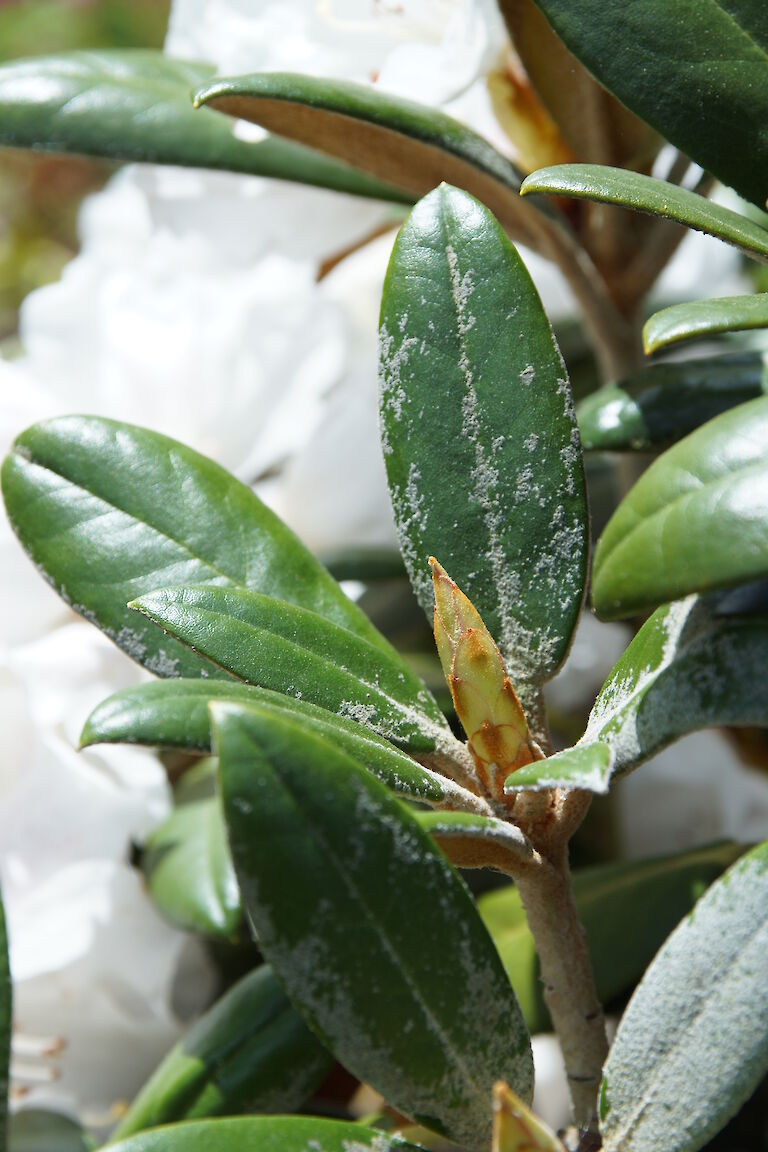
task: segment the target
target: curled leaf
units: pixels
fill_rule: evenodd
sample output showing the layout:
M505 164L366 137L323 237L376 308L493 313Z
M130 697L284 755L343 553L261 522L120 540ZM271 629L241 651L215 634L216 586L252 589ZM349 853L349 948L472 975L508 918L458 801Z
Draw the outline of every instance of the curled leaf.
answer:
M531 737L524 712L507 673L501 654L480 615L467 597L434 557L430 557L435 598L434 629L437 648L457 714L467 734L469 747L486 788L495 797L502 798L505 775L541 757L541 752Z

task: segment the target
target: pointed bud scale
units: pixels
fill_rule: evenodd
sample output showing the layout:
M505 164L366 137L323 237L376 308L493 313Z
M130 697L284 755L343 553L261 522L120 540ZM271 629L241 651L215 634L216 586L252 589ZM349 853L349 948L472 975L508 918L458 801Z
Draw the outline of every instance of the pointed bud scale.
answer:
M565 1152L564 1147L558 1138L515 1094L504 1082L500 1081L493 1086L493 1129L492 1152Z
M432 570L435 599L434 632L439 655L457 714L467 734L469 746L481 777L489 792L498 799L504 799L503 784L508 774L540 757L531 739L524 713L507 674L500 652L475 607L432 556L429 561Z

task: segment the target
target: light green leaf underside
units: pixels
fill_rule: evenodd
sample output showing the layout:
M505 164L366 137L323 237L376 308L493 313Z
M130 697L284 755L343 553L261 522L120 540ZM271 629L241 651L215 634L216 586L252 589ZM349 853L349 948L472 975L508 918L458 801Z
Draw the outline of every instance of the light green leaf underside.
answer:
M276 1117L251 1116L201 1121L168 1126L135 1135L110 1147L112 1152L303 1152L310 1147L313 1152L378 1152L419 1152L417 1148L398 1138L360 1124L309 1117L280 1116Z
M208 459L165 436L132 425L94 417L64 417L32 426L18 437L2 468L2 488L9 519L25 548L48 582L78 611L104 631L133 658L159 676L220 675L207 663L126 606L129 600L170 583L237 584L312 609L375 644L392 657L394 650L295 536L246 486Z
M736 211L715 203L696 193L659 179L624 169L592 164L566 164L538 170L523 181L521 194L542 193L573 197L621 206L676 221L691 229L715 236L761 262L768 262L768 231Z
M652 315L643 327L643 341L645 352L650 354L669 346L684 341L735 331L758 329L768 327L768 293L696 301L671 306Z
M239 893L226 839L226 832L219 797L212 796L192 803L182 804L150 835L143 846L141 865L152 901L164 916L178 926L187 930L228 939L237 935L241 925L241 909Z
M763 0L636 0L619 10L601 0L536 0L566 45L602 84L625 105L703 167L762 208L768 196L768 79L765 66L768 59L768 24Z
M743 846L728 843L692 850L676 855L574 870L573 877L574 891L580 919L587 934L598 997L602 1003L610 1003L633 986L668 935L706 887L745 850ZM532 1033L551 1030L551 1023L544 1001L536 950L517 889L512 885L479 897L478 910L493 939Z
M567 375L538 295L522 262L493 217L468 194L442 186L418 204L398 235L386 279L381 312L380 405L383 446L397 529L409 574L423 608L431 619L433 599L428 557L434 554L476 606L500 647L518 693L551 677L565 655L582 602L587 558L587 520L581 452Z
M519 195L522 174L511 162L471 129L436 109L360 85L299 74L275 72L219 79L198 91L195 102L256 123L276 134L314 147L418 198L443 181L462 187L489 206L503 224L531 245L538 246L542 224L558 220L555 212L521 202Z
M588 450L609 451L645 450L668 446L724 411L755 398L768 391L768 369L764 355L758 351L652 365L640 373L616 385L599 388L576 407L583 448Z
M216 70L210 65L171 58L156 50L100 50L12 61L0 67L0 145L94 155L110 159L219 169L306 183L359 195L408 202L403 193L308 148L285 141L268 138L254 143L238 138L234 124L204 109L196 112L192 102L194 90L211 79Z
M701 597L694 596L660 607L637 633L598 693L583 740L572 749L524 770L530 787L578 787L605 793L614 779L630 772L682 736L700 729L719 726L763 726L768 724L768 703L764 689L764 672L768 659L768 593L762 585ZM516 774L509 778L508 787L524 781Z
M292 716L306 728L325 736L356 759L394 791L432 803L440 803L452 795L457 786L417 763L368 728L310 703L253 686L223 681L205 681L181 679L155 682L136 686L113 695L98 706L87 720L81 738L82 747L101 742L135 743L153 746L186 748L197 751L210 751L211 741L208 701L218 699L253 704Z
M768 398L762 397L720 415L672 447L650 466L619 506L600 537L595 554L591 595L598 615L607 619L629 615L695 592L704 592L768 575Z
M445 720L421 681L414 677L399 659L310 610L238 587L170 587L145 594L130 604L200 656L237 679L313 703L332 712L358 721L415 752L434 750L436 735L447 730Z
M262 947L296 1005L329 1049L355 1074L379 1089L393 1107L473 1148L485 1147L491 1132L490 1092L493 1082L500 1077L529 1099L533 1073L528 1037L516 1001L467 890L428 836L384 787L337 747L288 721L250 709L221 703L211 705L229 837L243 898Z
M765 973L768 950L768 842L743 857L711 888L663 946L635 993L623 1017L605 1067L601 1098L601 1127L607 1152L697 1152L733 1116L768 1070L768 980Z
M264 966L242 978L204 1014L169 1053L140 1092L111 1138L116 1141L157 1125L250 1111L258 1113L290 1111L303 1105L331 1068L332 1060L291 1005L270 967Z

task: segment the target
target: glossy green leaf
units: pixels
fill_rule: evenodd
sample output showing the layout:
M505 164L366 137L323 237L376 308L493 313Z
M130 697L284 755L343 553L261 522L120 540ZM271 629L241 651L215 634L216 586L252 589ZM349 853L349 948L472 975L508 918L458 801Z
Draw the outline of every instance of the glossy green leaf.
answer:
M590 867L573 871L573 886L580 919L586 931L599 1000L607 1004L628 991L637 982L660 946L702 893L744 850L744 846L724 843L662 857ZM479 897L478 910L493 939L532 1032L548 1031L552 1027L544 1001L535 946L517 889L511 885Z
M232 939L240 930L242 915L239 892L226 838L226 831L219 797L211 796L176 808L169 817L150 834L142 849L141 868L146 878L151 899L162 914L179 927L208 935Z
M605 1066L600 1099L600 1119L605 1152L698 1152L737 1111L768 1071L768 982L766 978L766 955L768 951L768 846L767 842L743 857L706 893L661 949L629 1003Z
M607 619L629 615L695 592L701 592L759 578L768 573L768 398L762 397L720 415L672 447L650 466L619 506L603 532L596 548L592 581L592 597L597 615Z
M176 1122L244 1112L268 1113L290 1111L300 1107L312 1094L330 1070L332 1060L291 1005L270 967L264 966L242 978L201 1017L179 1043L169 1053L141 1091L111 1138L118 1141L142 1130Z
M0 897L0 1152L5 1152L8 1138L8 1120L7 1115L9 1084L9 1073L12 1020L12 988L4 907Z
M410 750L424 752L434 750L437 736L447 728L445 720L424 686L399 658L391 658L376 646L313 611L241 588L201 586L163 588L134 600L131 605L214 666L245 682L311 702L333 713L356 720Z
M656 364L617 385L599 388L576 407L583 448L588 450L609 451L648 450L673 443L716 416L739 404L758 397L768 390L768 367L764 353L746 352L707 358Z
M208 1120L170 1125L134 1135L110 1147L112 1152L307 1152L366 1152L420 1152L417 1148L398 1137L360 1124L312 1117L286 1116L251 1116L247 1117Z
M733 331L768 328L768 294L762 293L689 302L668 307L652 315L643 327L643 342L646 353L650 354L669 346L687 340L712 336Z
M583 788L596 792L602 792L606 790L614 758L609 746L598 739L585 744L578 744L545 759L534 762L517 770L506 779L505 792L509 794L521 789L549 789L555 787L574 787Z
M247 487L213 462L166 436L127 424L94 417L64 417L35 425L20 435L2 466L2 489L9 518L20 540L44 576L71 606L106 632L131 657L160 676L220 675L207 663L127 607L127 602L168 582L238 584L307 607L348 628L392 654L393 649L288 528Z
M35 1108L26 1108L16 1112L10 1117L9 1130L8 1152L90 1152L94 1148L94 1144L80 1126L68 1116L56 1112Z
M513 861L531 860L534 850L532 844L519 828L507 821L470 812L452 811L415 811L411 810L415 819L437 842L455 864L462 867L484 867L489 866L485 851L491 846L498 848L504 855L509 855Z
M719 726L767 726L768 706L764 690L764 671L768 657L768 595L763 584L702 598L695 596L660 607L637 633L599 692L583 739L576 747L513 775L507 782L507 791L520 786L543 788L557 786L586 788L596 792L606 792L612 780L626 774L687 733L704 728Z
M637 0L619 10L601 0L536 0L565 44L602 84L623 103L694 160L762 208L768 196L768 83L765 66L768 49L768 24L762 0L735 0L727 5L720 0Z
M482 137L458 121L433 108L361 85L298 74L269 72L216 80L196 93L196 103L254 122L280 135L313 147L420 198L443 180L464 188L488 205L504 225L536 247L543 217L539 208L522 202L518 196L522 175L517 168ZM554 221L557 215L545 208L546 215Z
M443 186L419 203L402 228L395 245L385 283L381 317L381 414L383 446L396 523L409 574L422 606L431 619L433 596L428 556L436 556L479 611L502 652L512 681L525 704L526 691L552 676L565 655L582 602L587 558L587 520L581 452L567 375L541 303L523 263L493 217L468 194Z
M254 143L238 137L233 124L205 110L195 112L192 101L194 90L211 79L216 71L211 65L174 59L156 50L99 50L13 61L0 67L0 145L95 155L112 159L219 169L302 182L360 195L407 201L402 193L317 152L286 141L268 138Z
M208 702L216 699L255 704L295 718L304 727L326 737L356 759L394 791L432 803L441 803L458 796L458 785L419 764L368 728L310 703L253 686L233 682L178 679L141 684L115 694L99 705L87 720L81 738L81 747L99 743L134 743L152 746L186 748L196 751L210 751L211 739Z
M573 197L617 205L676 221L691 229L712 235L736 247L749 256L768 263L768 231L742 214L716 203L699 194L666 181L623 169L593 164L565 164L542 169L528 176L521 187L521 194L542 193Z
M211 705L227 825L243 899L265 955L270 959L291 997L323 1042L354 1074L371 1083L398 1110L472 1148L484 1148L491 1138L491 1084L503 1077L522 1097L531 1097L532 1069L529 1041L517 1003L466 888L412 816L346 753L289 721L251 709L220 703Z

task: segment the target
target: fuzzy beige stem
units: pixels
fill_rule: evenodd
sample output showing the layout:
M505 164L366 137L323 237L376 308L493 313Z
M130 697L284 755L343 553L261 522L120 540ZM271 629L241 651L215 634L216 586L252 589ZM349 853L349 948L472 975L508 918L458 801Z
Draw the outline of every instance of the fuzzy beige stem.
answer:
M563 849L555 863L543 859L517 872L515 878L539 955L545 1000L562 1048L576 1122L582 1132L597 1130L597 1095L603 1066L608 1050L603 1013L596 992L585 932L578 918L567 860L567 851Z

